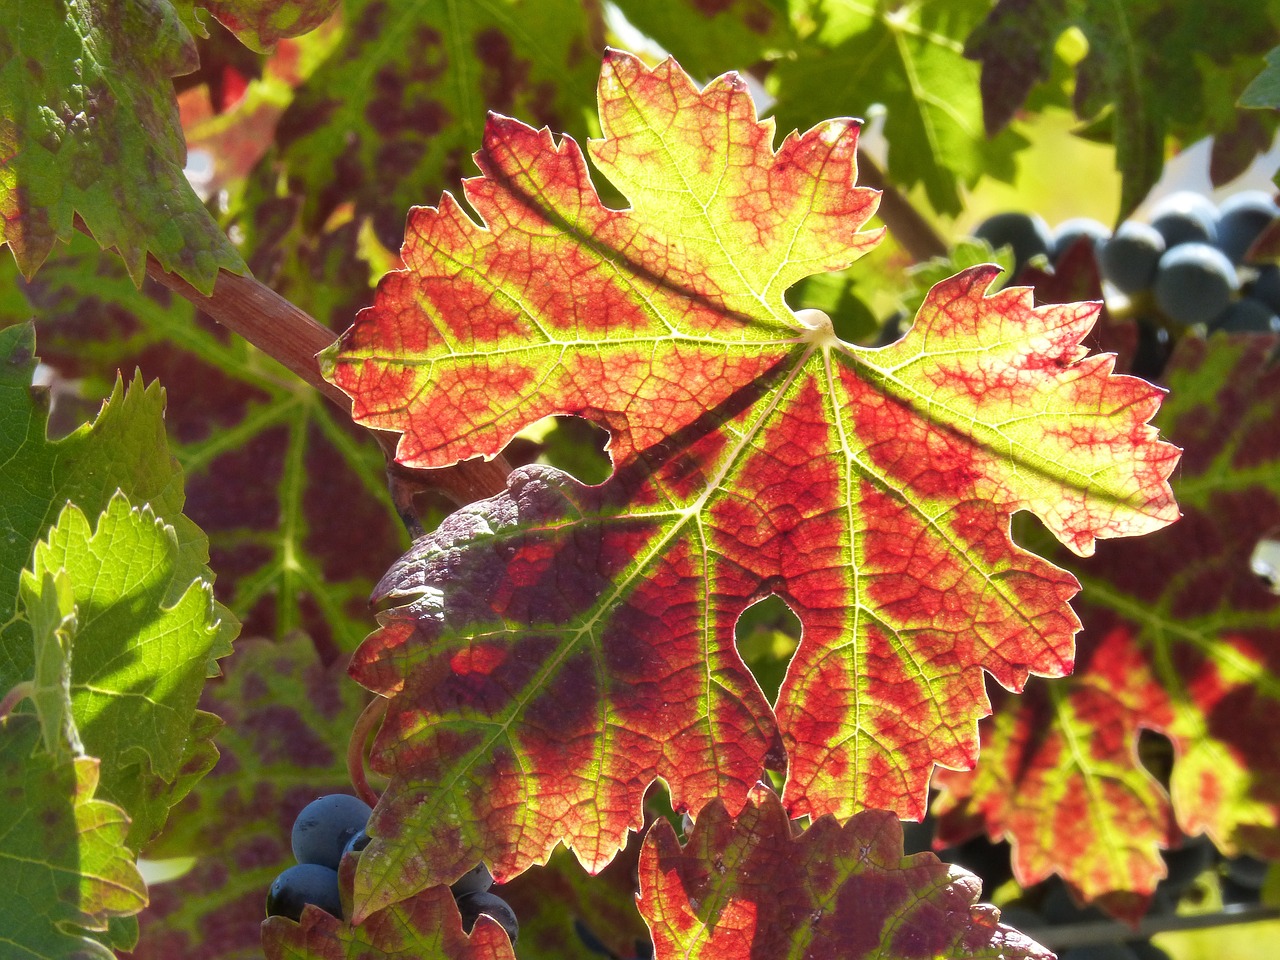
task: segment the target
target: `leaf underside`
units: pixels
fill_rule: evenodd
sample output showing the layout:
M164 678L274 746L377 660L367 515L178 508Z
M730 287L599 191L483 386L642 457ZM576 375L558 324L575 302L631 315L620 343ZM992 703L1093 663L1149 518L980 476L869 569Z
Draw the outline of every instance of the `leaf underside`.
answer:
M564 840L590 870L599 870L640 825L640 796L656 776L666 780L677 808L696 812L717 797L734 816L766 766L786 769L789 813L846 817L867 806L919 817L933 764L968 769L977 757L976 721L987 712L981 670L1015 690L1033 673L1058 677L1071 669L1075 579L1011 543L1009 516L1028 509L1077 554L1090 554L1095 538L1139 534L1176 518L1166 479L1178 456L1148 425L1161 393L1080 348L1097 305L1032 307L1029 290L985 295L995 268L975 268L934 287L904 340L883 349L855 348L834 338L822 317L788 310L782 293L806 274L845 268L879 238L857 230L875 210L875 192L855 186L856 125L837 119L772 146L773 124L758 122L743 82L731 74L699 91L671 60L650 71L629 55L610 52L599 83L603 139L589 145L595 163L633 205L616 211L598 201L576 142L492 116L465 196L485 225L476 225L451 197L412 212L402 254L407 269L384 277L374 304L321 360L364 425L401 432L399 459L426 468L498 452L520 427L549 414L579 414L609 429L614 475L593 488L546 467L516 470L505 494L458 512L391 569L374 596L413 602L389 612L352 662L353 677L392 700L372 761L391 781L372 822L375 839L356 879L357 918L487 860L498 877L513 876ZM767 703L732 645L737 615L769 593L783 597L805 632L775 705Z

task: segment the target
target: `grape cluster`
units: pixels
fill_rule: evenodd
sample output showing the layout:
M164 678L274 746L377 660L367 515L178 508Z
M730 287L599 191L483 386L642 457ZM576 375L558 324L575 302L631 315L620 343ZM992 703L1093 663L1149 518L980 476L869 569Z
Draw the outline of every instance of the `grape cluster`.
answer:
M341 794L323 796L309 804L299 813L292 828L291 845L297 864L283 871L272 883L267 899L267 916L283 916L298 922L305 904L314 904L338 919L344 918L339 891L338 867L345 855L358 855L371 842L366 828L372 809L357 797ZM469 934L481 914L489 915L503 926L514 944L519 927L514 912L506 901L489 891L494 882L490 870L481 862L449 887L461 914L464 930Z
M1056 264L1077 244L1085 241L1092 247L1103 279L1127 297L1140 324L1175 331L1280 332L1280 265L1250 262L1249 250L1280 215L1275 199L1263 191L1242 191L1217 205L1202 195L1184 191L1169 195L1152 207L1149 222L1128 219L1112 231L1099 222L1086 218L1071 219L1052 229L1036 214L1009 212L989 217L974 233L995 247L1010 246L1015 259L1014 276L1038 255Z

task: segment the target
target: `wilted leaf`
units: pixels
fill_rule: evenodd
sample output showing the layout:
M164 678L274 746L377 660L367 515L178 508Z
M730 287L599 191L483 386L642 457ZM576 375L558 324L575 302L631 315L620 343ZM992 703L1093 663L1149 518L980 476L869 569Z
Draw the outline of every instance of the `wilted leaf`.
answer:
M842 826L833 817L822 817L797 837L776 795L761 785L735 819L717 802L704 809L683 848L668 823L659 820L649 832L640 860L640 908L654 932L657 960L704 958L708 960L744 960L761 957L804 957L813 960L856 960L860 958L952 957L1049 960L1054 954L999 921L999 910L977 903L982 881L962 869L943 864L931 852L904 857L902 827L897 818L885 811L863 811Z
M5 892L1 938L6 955L64 960L115 960L112 952L88 934L107 930L110 918L136 914L147 902L146 888L124 841L129 821L122 809L95 797L99 761L90 757L58 758L40 749L40 727L34 716L12 715L0 722L0 798L4 807L4 826L0 830L0 882Z
M596 198L576 144L495 116L465 196L488 226L475 225L452 198L413 212L403 255L409 270L385 277L374 305L324 358L332 379L354 397L354 417L372 427L402 431L399 458L424 467L497 451L523 426L550 413L582 415L610 429L615 475L591 488L546 467L516 470L505 494L457 513L391 570L374 597L417 600L392 612L352 662L353 676L393 700L373 760L392 780L373 820L374 851L356 879L358 917L486 859L500 878L516 874L564 840L591 870L605 865L639 823L640 796L656 776L668 782L675 807L696 812L718 796L735 815L766 764L789 764L785 797L791 813L848 815L866 805L919 816L933 764L969 768L977 757L976 720L986 712L981 669L1019 690L1029 674L1063 675L1072 661L1074 579L1009 541L1009 515L1028 509L1076 552L1090 554L1095 537L1140 534L1177 516L1165 479L1177 456L1147 425L1160 393L1139 380L1110 376L1110 358L1083 356L1096 305L1033 307L1025 289L984 296L994 268L976 268L935 287L905 339L887 349L858 349L835 339L824 316L787 310L782 293L803 275L846 266L877 239L856 230L874 210L874 192L854 187L856 126L834 120L772 148L772 123L758 123L741 80L728 75L699 92L671 60L651 71L626 54L609 54L600 85L603 130L591 153L634 206L611 211ZM772 713L733 646L734 623L745 607L774 592L786 600L806 631Z
M308 637L295 635L275 644L255 637L238 641L235 654L225 662L225 678L207 683L200 705L226 723L217 737L221 755L215 768L174 811L164 834L147 853L156 858L195 857L196 862L182 878L153 887L151 905L141 915L142 933L132 960L262 960L259 926L264 916L266 894L275 876L294 863L289 843L292 824L302 808L320 795L351 790L345 766L344 748L367 695L347 678L341 667L324 667Z
M118 250L135 282L141 282L147 253L207 294L219 268L244 273L245 264L183 176L186 153L171 78L197 68L195 43L169 0L54 0L22 4L21 14L0 17L0 242L8 242L25 276L32 276L49 254L56 240L67 241L74 231L73 218L78 213L100 244Z
M1271 719L1280 708L1280 600L1250 568L1250 556L1258 542L1280 530L1280 431L1274 414L1280 401L1280 368L1267 363L1270 338L1215 336L1207 342L1187 338L1180 344L1168 370L1171 396L1158 421L1186 449L1174 486L1184 515L1176 526L1138 541L1109 544L1090 560L1060 558L1085 584L1077 609L1084 624L1075 676L1052 684L1034 683L1017 702L1000 697L995 717L984 722L982 762L972 774L940 772L942 838L953 841L978 830L1011 839L1016 876L1027 885L1058 872L1082 895L1123 916L1139 916L1164 870L1159 848L1176 843L1179 829L1190 836L1205 832L1226 852L1280 858L1280 738ZM1166 734L1175 744L1170 797L1139 761L1136 742L1141 728Z
M56 576L65 576L77 616L70 644L70 687L72 712L87 752L101 759L101 792L133 814L129 842L136 850L162 827L168 806L159 808L160 819L151 821L139 818L143 798L178 778L187 749L197 702L220 633L209 581L181 579L183 561L175 530L157 518L149 506L134 508L123 494L115 494L94 525L74 503L68 504L46 539L36 545L32 570L23 573L22 593L29 606L40 601L42 589L53 588Z

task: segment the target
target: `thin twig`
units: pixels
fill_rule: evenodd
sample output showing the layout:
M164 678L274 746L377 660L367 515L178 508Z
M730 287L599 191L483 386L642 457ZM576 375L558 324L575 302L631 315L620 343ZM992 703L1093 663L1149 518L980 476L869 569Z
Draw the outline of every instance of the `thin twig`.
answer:
M866 152L858 150L859 183L882 191L878 213L893 237L915 260L922 261L947 255L947 246L944 240L931 225L899 190L887 181L884 173Z
M364 765L365 747L371 734L386 714L389 701L386 697L376 696L364 709L355 724L348 744L347 755L347 764L348 774L358 796L371 806L375 806L379 798L368 782Z

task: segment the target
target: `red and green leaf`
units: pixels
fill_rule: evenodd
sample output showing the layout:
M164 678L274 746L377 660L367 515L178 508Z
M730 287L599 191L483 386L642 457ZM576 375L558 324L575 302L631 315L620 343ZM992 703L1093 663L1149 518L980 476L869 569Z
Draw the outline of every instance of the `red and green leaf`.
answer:
M718 797L735 816L766 766L787 765L786 803L792 814L848 816L865 805L920 816L933 764L970 768L977 757L976 721L987 712L981 670L1015 690L1032 674L1062 676L1072 665L1074 579L1009 540L1010 515L1031 510L1074 552L1090 554L1095 538L1142 534L1177 516L1166 479L1178 456L1148 425L1160 392L1081 349L1097 305L1033 307L1026 289L983 295L995 271L978 267L934 287L905 338L887 349L855 348L836 339L822 314L789 311L782 293L804 275L846 267L878 239L857 231L874 210L875 192L855 186L856 125L833 120L772 147L773 123L758 121L742 81L724 76L700 92L671 60L651 71L626 54L609 53L600 84L602 129L591 155L633 206L611 210L597 199L576 143L493 116L464 195L486 225L476 225L453 198L413 211L402 255L408 268L383 279L375 304L322 360L364 425L401 432L399 459L425 468L498 452L520 427L549 414L579 414L609 429L615 475L592 488L545 467L516 470L505 494L457 513L392 568L374 596L409 599L356 654L352 675L392 701L373 759L392 781L373 819L375 839L356 879L358 917L464 871L479 858L509 878L565 841L591 870L605 865L639 823L640 798L653 778L666 780L677 808L695 812ZM779 594L799 617L805 633L773 710L734 649L733 626L743 609L769 594Z
M1280 399L1280 369L1270 362L1271 337L1216 338L1181 342L1167 372L1172 392L1158 422L1186 451L1174 485L1184 516L1176 526L1137 541L1109 544L1088 560L1061 558L1085 586L1077 608L1084 625L1074 677L1051 684L1035 682L1017 702L1000 697L995 717L983 724L983 760L972 774L941 772L941 839L952 842L979 830L1010 838L1018 881L1029 885L1057 872L1081 895L1125 916L1139 916L1165 869L1159 851L1185 834L1207 833L1225 853L1280 857L1280 741L1270 720L1280 708L1280 599L1249 567L1254 546L1280 529L1280 438L1274 414ZM1169 736L1175 746L1169 793L1139 761L1138 736L1143 728Z
M246 45L257 50L268 50L281 39L299 36L317 27L332 15L340 0L243 0L183 0L184 4L191 3L206 10L214 16Z
M0 243L8 243L23 273L30 278L49 255L55 242L70 240L77 215L104 248L115 247L135 282L141 282L148 254L207 294L219 268L245 273L245 264L183 176L186 154L171 78L197 68L194 41L169 0L101 0L77 3L57 2L24 4L20 15L6 16L0 24Z
M999 910L977 903L982 882L964 870L944 864L929 852L904 857L902 828L898 819L886 811L864 811L842 825L828 815L797 836L777 796L761 785L737 817L730 817L720 802L705 808L683 847L668 823L657 821L646 839L640 862L640 908L655 934L655 960L684 959L743 960L756 957L803 957L818 960L894 957L1036 958L1046 960L1054 954L999 921Z

